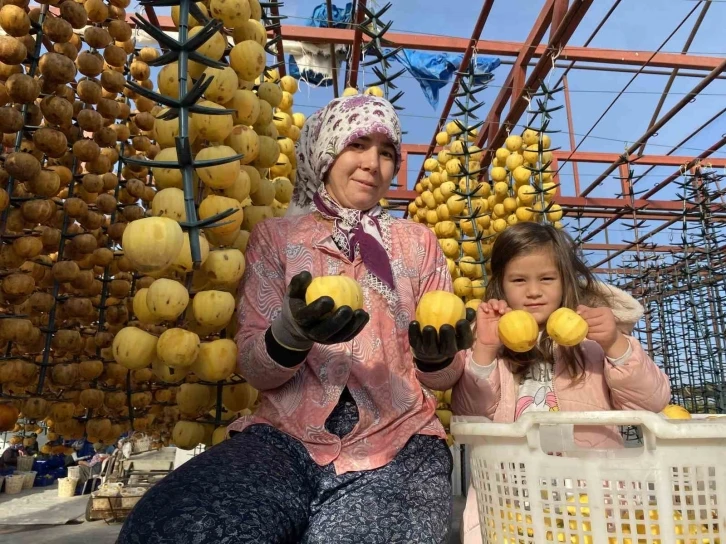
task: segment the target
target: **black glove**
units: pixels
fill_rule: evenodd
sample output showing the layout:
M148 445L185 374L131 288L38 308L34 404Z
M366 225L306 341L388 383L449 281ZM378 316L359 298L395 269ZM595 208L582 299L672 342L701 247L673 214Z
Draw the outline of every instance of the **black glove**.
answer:
M353 311L350 306L343 306L333 312L334 302L331 297L324 296L307 305L305 301L306 290L312 281L312 275L305 270L292 278L283 302L282 312L271 325L271 332L277 342L284 347L297 351L305 351L311 349L314 343L326 344L330 345L349 341L357 335L369 321L369 314L363 309Z
M476 311L470 308L466 308L466 319L459 320L454 327L448 324L442 325L438 332L432 325L425 326L422 330L418 321L412 321L409 326L409 340L414 358L421 369L438 370L447 366L451 363L454 357L459 351L471 348L474 338L472 331L472 324L476 317Z

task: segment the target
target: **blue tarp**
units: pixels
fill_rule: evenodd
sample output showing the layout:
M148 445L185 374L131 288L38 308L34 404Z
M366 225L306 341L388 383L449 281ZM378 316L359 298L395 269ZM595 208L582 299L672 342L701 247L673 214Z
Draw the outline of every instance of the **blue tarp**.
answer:
M332 27L342 29L347 28L352 21L353 6L353 2L348 2L343 10L332 3ZM321 28L328 26L327 22L328 18L327 7L326 2L317 6L313 11L311 18L306 22L306 26Z
M428 102L435 110L438 104L439 91L449 83L453 75L459 68L464 55L449 53L434 53L404 49L397 54L396 58L419 83ZM314 86L331 86L333 80L311 67L305 69L301 72L293 56L289 55L288 66L288 73L295 78L303 80ZM476 56L476 62L475 77L477 84L486 83L494 77L492 73L500 64L500 59L494 57ZM352 21L353 4L349 1L344 9L332 6L333 28L348 28ZM315 8L310 19L306 22L306 26L319 27L327 27L327 6L325 2Z
M411 75L418 81L427 100L434 109L438 106L439 90L447 85L460 66L464 56L463 54L440 53L433 53L404 49L396 55L397 60L403 64ZM500 58L476 56L475 80L478 85L490 81L493 77L492 71L500 65Z
M300 79L313 86L332 86L332 79L313 67L306 68L301 71L293 55L288 55L288 74L297 79ZM344 9L339 8L333 4L331 16L332 22L332 28L337 28L341 29L348 28L352 20L353 6L353 2L348 2ZM305 26L320 28L327 27L328 16L326 3L322 3L314 9L310 19L305 22Z

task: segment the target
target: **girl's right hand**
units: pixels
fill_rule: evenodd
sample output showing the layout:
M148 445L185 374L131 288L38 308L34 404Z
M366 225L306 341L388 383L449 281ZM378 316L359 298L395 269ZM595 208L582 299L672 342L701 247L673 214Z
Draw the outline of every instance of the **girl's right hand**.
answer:
M498 326L500 318L505 314L512 311L506 302L502 300L493 299L480 304L477 310L476 345L489 350L498 350L502 345L498 332Z

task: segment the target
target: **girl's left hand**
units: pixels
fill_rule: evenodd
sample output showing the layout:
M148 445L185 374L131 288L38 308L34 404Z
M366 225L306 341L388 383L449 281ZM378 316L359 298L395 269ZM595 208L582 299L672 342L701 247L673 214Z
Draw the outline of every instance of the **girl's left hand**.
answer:
M577 313L588 323L588 331L587 338L598 343L608 357L615 358L622 356L627 350L628 344L628 340L618 329L614 314L610 308L606 307L591 308L580 304L577 309Z

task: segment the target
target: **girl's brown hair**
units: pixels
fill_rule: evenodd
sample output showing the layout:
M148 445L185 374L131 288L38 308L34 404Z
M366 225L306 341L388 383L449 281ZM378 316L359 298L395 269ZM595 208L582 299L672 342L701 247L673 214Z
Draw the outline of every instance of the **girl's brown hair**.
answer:
M503 285L504 274L507 266L512 259L537 252L550 252L556 264L562 284L563 297L560 306L575 310L578 305L601 306L607 304L596 287L596 281L590 270L579 257L574 241L567 233L552 226L529 222L522 222L509 227L498 236L493 246L491 258L491 273L485 295L486 300L494 299L505 300ZM544 330L541 339L536 347L525 353L515 353L505 347L502 354L509 362L512 372L519 376L525 373L534 362L544 360L554 364L554 344ZM561 355L572 378L578 380L584 376L583 354L580 346L570 348L559 346Z

